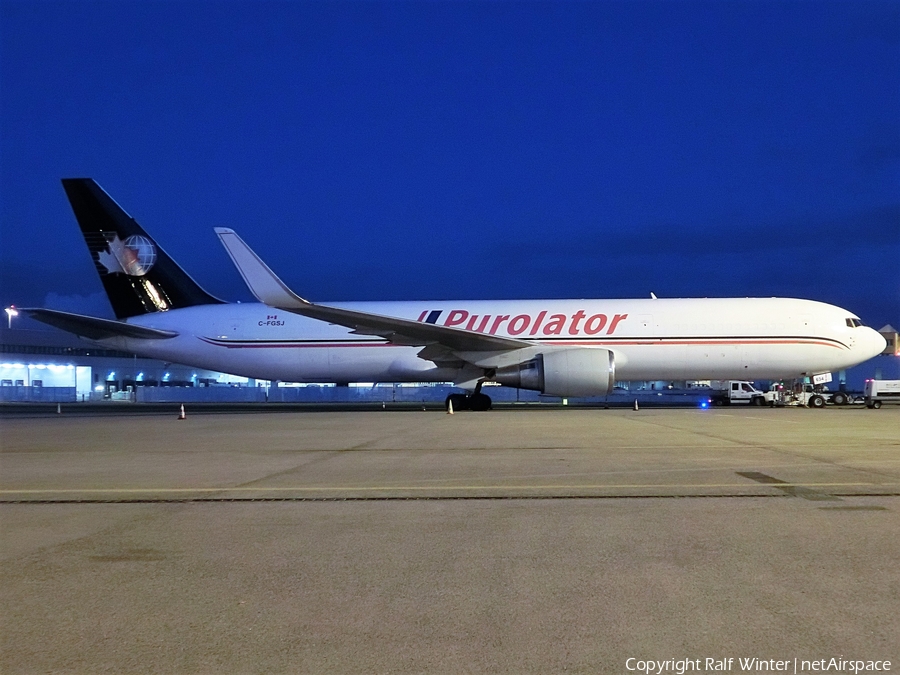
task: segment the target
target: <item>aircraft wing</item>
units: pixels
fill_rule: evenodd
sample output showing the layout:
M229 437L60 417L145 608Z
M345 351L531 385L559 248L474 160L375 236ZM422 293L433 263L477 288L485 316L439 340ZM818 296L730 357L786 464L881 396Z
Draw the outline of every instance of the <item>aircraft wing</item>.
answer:
M114 320L105 319L56 310L37 308L26 308L18 310L34 319L57 328L93 340L100 340L113 337L126 337L142 339L168 339L178 336L178 332L145 327Z
M396 344L415 346L439 345L456 352L493 352L515 350L533 346L529 342L512 338L490 335L411 320L316 304L301 298L288 288L233 230L225 228L215 228L216 233L253 295L262 303L279 309L352 329L354 333L380 336Z

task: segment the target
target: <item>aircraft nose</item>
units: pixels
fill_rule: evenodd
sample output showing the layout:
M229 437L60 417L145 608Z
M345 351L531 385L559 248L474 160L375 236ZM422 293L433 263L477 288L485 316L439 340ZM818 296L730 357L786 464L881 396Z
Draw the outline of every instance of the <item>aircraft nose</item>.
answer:
M885 349L887 345L886 339L879 333L873 329L866 327L866 339L862 340L860 345L865 351L868 359L882 353Z

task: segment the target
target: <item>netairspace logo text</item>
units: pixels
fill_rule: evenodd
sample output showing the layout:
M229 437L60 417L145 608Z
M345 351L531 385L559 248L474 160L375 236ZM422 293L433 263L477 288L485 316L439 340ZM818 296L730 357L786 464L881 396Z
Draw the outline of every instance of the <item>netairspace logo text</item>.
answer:
M696 672L770 672L803 673L818 673L839 672L843 673L886 672L891 671L891 661L883 660L862 660L846 659L842 656L815 660L793 658L789 659L762 659L754 657L723 658L671 659L658 661L629 658L625 663L627 671L642 673L646 675L661 675L673 673L679 675Z

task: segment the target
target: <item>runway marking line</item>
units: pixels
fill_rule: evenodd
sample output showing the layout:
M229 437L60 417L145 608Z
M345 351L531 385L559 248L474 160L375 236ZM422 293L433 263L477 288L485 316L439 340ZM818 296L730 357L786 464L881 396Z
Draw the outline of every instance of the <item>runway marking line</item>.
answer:
M0 490L0 495L35 494L94 494L98 493L123 494L245 492L357 492L415 491L536 490L661 489L743 488L758 487L749 482L723 484L655 484L531 485L490 485L432 486L362 486L252 487L144 488L122 488L6 489ZM900 483L840 482L833 483L788 483L766 484L765 487L803 487L807 488L824 487L860 487L895 488L900 487Z

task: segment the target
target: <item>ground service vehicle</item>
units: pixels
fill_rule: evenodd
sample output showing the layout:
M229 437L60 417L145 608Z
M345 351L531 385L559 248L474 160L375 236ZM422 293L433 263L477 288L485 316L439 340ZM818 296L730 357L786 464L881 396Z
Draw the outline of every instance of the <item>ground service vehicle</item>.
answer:
M831 403L835 405L846 405L854 402L854 397L851 393L842 391L830 392L825 386L796 381L790 387L779 383L773 385L765 395L765 401L770 407L801 406L812 408L824 408L827 403Z
M864 396L867 407L873 409L879 409L885 401L890 402L900 402L900 380L867 380L865 384Z
M743 381L724 381L712 387L713 391L709 395L710 404L715 405L729 405L733 403L741 403L745 402L751 405L764 405L766 402L764 393L756 389L751 382Z

